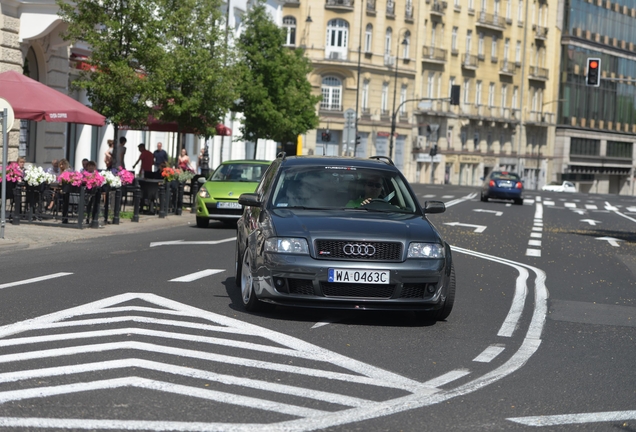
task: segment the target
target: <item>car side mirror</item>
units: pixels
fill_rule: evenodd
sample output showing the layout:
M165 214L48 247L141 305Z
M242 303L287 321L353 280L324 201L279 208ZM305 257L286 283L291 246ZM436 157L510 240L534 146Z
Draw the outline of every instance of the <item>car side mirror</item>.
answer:
M206 183L206 181L207 181L205 177L200 177L197 179L198 183L202 185Z
M424 212L428 214L442 213L445 212L446 208L444 203L440 201L426 201L425 203Z
M245 193L240 195L238 200L239 204L244 205L242 206L257 207L261 207L262 204L260 200L258 195L254 193Z

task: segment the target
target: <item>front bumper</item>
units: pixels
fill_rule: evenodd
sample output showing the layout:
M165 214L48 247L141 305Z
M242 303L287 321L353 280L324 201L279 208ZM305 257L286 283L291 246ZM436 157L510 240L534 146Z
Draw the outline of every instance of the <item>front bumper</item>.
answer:
M221 209L217 208L218 201L211 199L203 199L197 196L196 203L196 217L203 218L207 218L215 220L227 219L238 220L243 213L243 209Z
M442 307L445 299L445 288L449 281L446 273L445 260L439 259L425 260L421 259L402 262L357 262L314 259L308 256L302 256L266 253L263 265L254 272L255 291L258 298L264 302L287 306L336 309L433 311ZM360 270L386 270L390 272L389 284L341 283L328 282L328 268Z

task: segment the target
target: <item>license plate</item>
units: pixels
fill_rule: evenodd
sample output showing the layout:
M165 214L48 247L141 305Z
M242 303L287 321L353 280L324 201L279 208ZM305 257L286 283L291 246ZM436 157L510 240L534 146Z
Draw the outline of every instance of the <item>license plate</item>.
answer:
M343 269L329 268L328 273L328 282L345 283L355 283L378 284L389 284L390 276L390 271L361 270Z
M509 188L513 186L512 182L508 181L501 181L500 183L499 181L499 186L502 187L507 187Z
M237 202L218 202L217 204L217 208L226 209L241 209L242 207L242 205Z

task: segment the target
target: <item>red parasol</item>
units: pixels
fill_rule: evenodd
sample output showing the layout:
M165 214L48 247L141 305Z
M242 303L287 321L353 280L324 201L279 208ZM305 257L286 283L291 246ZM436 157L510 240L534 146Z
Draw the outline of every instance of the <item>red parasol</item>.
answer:
M27 120L86 124L98 126L105 126L105 117L88 107L66 95L56 90L15 71L8 71L0 74L0 98L6 99L12 107L15 114L15 118Z

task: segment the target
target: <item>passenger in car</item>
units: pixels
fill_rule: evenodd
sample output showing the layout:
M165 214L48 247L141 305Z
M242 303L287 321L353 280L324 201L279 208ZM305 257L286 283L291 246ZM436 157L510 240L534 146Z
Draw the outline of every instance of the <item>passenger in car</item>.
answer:
M355 199L349 201L346 205L347 208L357 208L365 205L369 203L374 199L378 199L382 191L382 176L368 176L363 182L364 191L361 196Z

